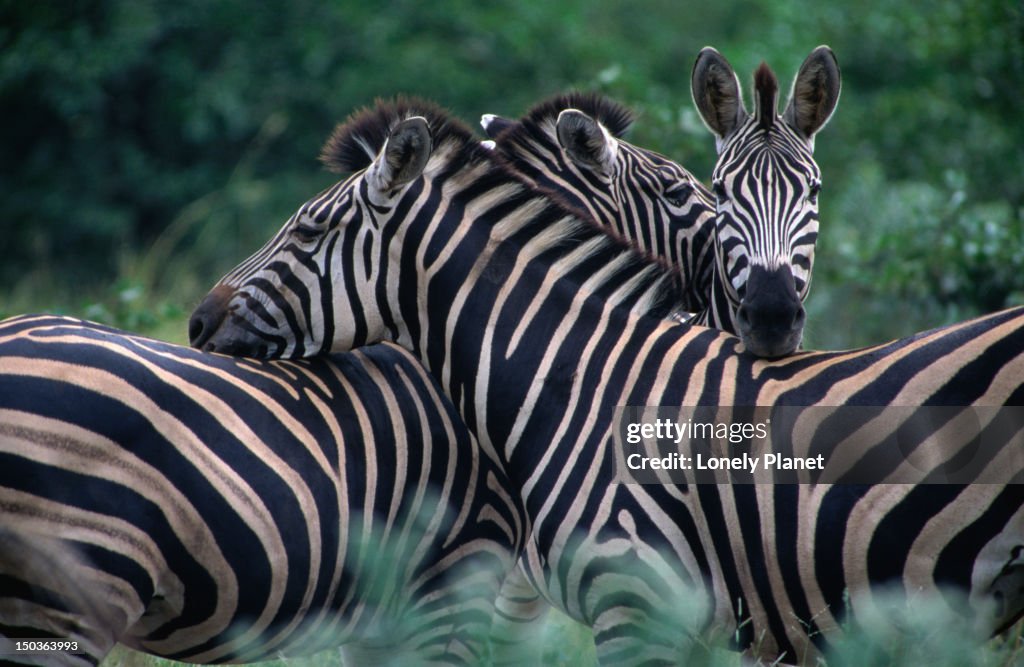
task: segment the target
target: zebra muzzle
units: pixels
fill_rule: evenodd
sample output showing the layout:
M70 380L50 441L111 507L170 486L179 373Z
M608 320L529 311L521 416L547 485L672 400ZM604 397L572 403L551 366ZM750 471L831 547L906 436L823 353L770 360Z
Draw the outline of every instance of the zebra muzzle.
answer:
M759 266L753 266L747 279L746 293L736 312L737 330L748 351L758 356L770 358L784 356L793 352L799 347L806 318L806 314L795 288L795 284L791 269L787 265L770 270Z

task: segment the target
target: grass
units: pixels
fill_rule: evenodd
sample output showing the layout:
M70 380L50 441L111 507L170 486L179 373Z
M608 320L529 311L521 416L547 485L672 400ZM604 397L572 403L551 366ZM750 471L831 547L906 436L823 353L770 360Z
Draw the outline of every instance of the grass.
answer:
M589 630L563 614L553 610L548 615L548 621L542 633L542 647L543 665L550 667L583 667L597 664L593 644ZM118 645L110 655L101 663L101 667L179 667L184 663L149 656ZM342 667L342 662L338 651L332 649L305 658L285 658L255 664L261 667Z
M968 641L961 619L946 614L940 606L921 602L910 606L912 615L907 615L907 605L893 604L846 635L829 664L848 665L860 667L1024 667L1024 622L1019 623L1002 635L980 646ZM562 614L552 611L541 635L543 667L591 667L597 663L589 630ZM175 667L182 663L151 657L119 646L101 663L101 667ZM342 667L338 650L328 650L310 657L280 659L256 664L262 667ZM721 649L714 649L708 662L710 667L736 667L769 664L745 661L740 654ZM816 667L816 663L805 663L800 667ZM892 616L900 610L898 619Z

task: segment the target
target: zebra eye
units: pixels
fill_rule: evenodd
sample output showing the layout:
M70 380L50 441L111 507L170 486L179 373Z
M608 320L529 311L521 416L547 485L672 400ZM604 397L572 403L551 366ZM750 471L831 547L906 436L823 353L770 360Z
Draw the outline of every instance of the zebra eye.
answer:
M809 183L808 193L807 197L808 201L812 204L817 204L817 200L821 187L821 182L816 179L812 179Z
M687 204L692 193L692 188L686 185L681 186L666 190L663 195L665 200L673 207L682 208Z
M302 224L297 224L292 230L292 236L301 243L307 243L316 240L320 234L320 230L315 227Z

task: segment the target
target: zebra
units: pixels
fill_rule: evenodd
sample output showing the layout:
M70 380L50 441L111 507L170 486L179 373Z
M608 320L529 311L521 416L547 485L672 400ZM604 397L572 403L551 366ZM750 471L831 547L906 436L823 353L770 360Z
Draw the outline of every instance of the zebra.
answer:
M388 344L310 361L264 362L211 355L63 316L23 316L0 322L0 637L49 637L78 642L80 654L46 655L45 664L96 664L117 641L151 654L189 662L249 662L284 655L307 655L348 641L342 652L357 664L478 664L482 658L498 586L512 565L529 526L495 452L477 444L429 374L407 352Z
M710 322L708 307L714 260L714 200L709 190L684 167L660 154L625 142L623 136L633 124L634 116L630 109L597 93L573 92L544 99L515 121L491 114L482 115L481 124L500 157L529 183L560 199L567 208L579 209L581 217L589 217L654 259L662 262L678 277L682 311L698 314L690 321L726 329L732 321Z
M737 240L749 257L756 259L765 248L764 238L778 238L770 225L781 221L756 217L741 237L730 231L735 227L731 217L716 218L715 196L695 177L682 166L657 153L628 143L622 138L634 121L632 111L596 93L573 92L552 97L533 106L517 122L490 113L481 117L481 125L499 156L528 182L562 201L567 208L578 209L582 218L588 216L658 261L665 262L680 284L681 310L691 312L681 316L690 322L737 334L736 315L738 311L725 296L737 290L725 287L727 257L715 255L724 246L715 244L715 223L720 220L724 234ZM512 593L501 597L506 619L537 620L547 611L538 596L530 596L526 582L510 582ZM815 240L795 233L790 238L803 238L800 245L790 249L795 263L808 267L805 283L809 282ZM751 351L787 353L800 342L793 334L782 351L758 347L758 327L744 329ZM532 631L525 626L501 628L510 637L503 642L513 647L521 645L519 637ZM806 217L793 215L788 221L807 227ZM790 319L791 303L784 301L780 312ZM838 91L825 114L827 120L837 103ZM743 288L744 275L734 275L734 282ZM711 294L717 295L716 308L710 308ZM835 73L835 88L841 84L838 68ZM813 161L809 153L794 159ZM770 92L758 90L758 99ZM807 296L806 288L800 296L801 303ZM802 333L802 316L796 329ZM784 125L776 131L785 132L789 127Z
M661 269L518 179L458 121L431 102L403 98L361 110L336 129L321 154L327 164L350 175L302 205L270 241L215 285L191 316L190 341L203 350L262 357L301 357L388 340L408 349L432 372L479 441L498 450L532 524L525 557L531 583L551 604L593 630L599 659L606 664L671 663L702 653L705 640L721 641L769 659L807 660L828 649L842 622L870 606L873 587L889 582L920 595L955 587L969 596L961 613L971 619L980 638L1016 621L1024 609L1019 583L1024 575L1024 486L1019 484L933 485L920 484L732 486L616 483L616 412L620 406L999 406L1024 404L1024 308L1017 308L866 349L842 352L804 352L771 361L747 354L735 337L714 330L664 321L677 293ZM1020 429L1000 436L1003 451L1020 451ZM801 447L808 436L794 430L774 434ZM876 444L862 439L851 446L868 450ZM795 96L798 115L808 100Z
M515 123L488 113L481 122L501 156L528 181L562 199L670 266L681 282L682 308L694 313L689 322L738 334L751 352L767 357L784 356L799 347L806 317L802 304L809 290L818 225L817 194L821 184L820 171L812 157L814 138L831 117L839 100L841 76L835 56L828 47L818 47L805 61L793 82L793 90L812 98L817 105L810 120L799 126L793 112L793 96L781 118L776 112L778 81L765 65L754 78L758 113L751 115L744 109L737 77L728 62L711 47L702 51L695 66L691 89L697 109L715 136L721 157L713 177L714 194L683 167L656 153L632 145L620 139L633 119L628 110L604 98L576 92L541 102ZM758 173L757 190L724 189L731 173Z

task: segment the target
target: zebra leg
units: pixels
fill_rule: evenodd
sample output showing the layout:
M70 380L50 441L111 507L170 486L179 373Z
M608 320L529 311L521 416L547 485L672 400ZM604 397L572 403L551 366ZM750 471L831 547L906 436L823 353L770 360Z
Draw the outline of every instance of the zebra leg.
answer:
M541 629L551 607L530 581L524 570L523 559L507 576L501 587L492 622L490 640L492 651L492 664L497 665L515 665L540 664L540 648L536 640L542 633Z
M621 665L684 665L688 667L709 667L716 664L721 664L721 656L716 659L708 644L698 638L688 637L672 646L665 644L649 642L645 637L647 633L641 632L636 635L619 636L612 639L606 639L598 637L603 631L595 628L597 664L610 666ZM740 666L747 667L765 664L758 661L741 657Z
M670 637L666 634L663 619L655 619L636 608L618 608L601 615L594 624L594 632L597 658L600 665L682 665L693 667L713 664L710 648L705 642L686 631L684 627L675 627Z
M341 646L344 665L376 667L381 664L402 667L409 665L459 665L476 666L485 663L487 640L496 602L502 582L514 568L511 553L500 551L497 559L483 553L471 555L460 563L448 562L448 567L432 582L420 581L421 589L412 581L406 582L403 590L418 590L417 594L403 603L409 605L402 619L369 629L366 637ZM364 609L364 615L373 616L377 612L371 607ZM395 601L383 604L391 608Z
M673 573L652 559L642 560L638 552L635 567L630 573L605 571L590 577L591 584L585 601L587 617L592 619L597 660L600 665L683 665L695 667L714 663L711 649L715 641L708 628L710 603L705 591L680 581L673 581Z

